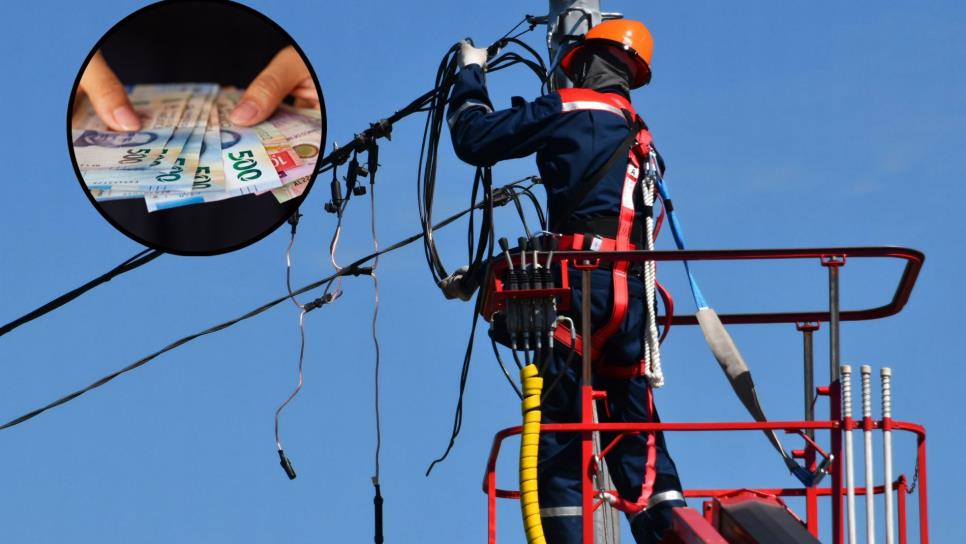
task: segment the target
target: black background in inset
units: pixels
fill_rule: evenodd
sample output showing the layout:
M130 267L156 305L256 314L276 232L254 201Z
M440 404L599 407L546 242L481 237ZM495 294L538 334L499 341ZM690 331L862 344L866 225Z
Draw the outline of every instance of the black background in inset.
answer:
M322 116L322 134L320 150L324 149L326 130L325 107L317 76L300 48L282 28L265 16L248 7L222 0L173 0L147 6L120 21L95 46L82 67L75 82L68 109L68 139L71 134L70 124L77 86L91 56L100 48L108 64L124 84L183 82L212 82L240 87L246 87L283 47L293 45L306 64L319 92ZM116 228L139 243L170 253L184 255L211 255L229 252L256 242L278 228L299 206L314 182L314 176L301 197L280 205L271 193L238 197L218 202L179 207L148 213L143 199L96 202L86 189L73 153L73 146L69 146L74 168L85 192L104 217Z

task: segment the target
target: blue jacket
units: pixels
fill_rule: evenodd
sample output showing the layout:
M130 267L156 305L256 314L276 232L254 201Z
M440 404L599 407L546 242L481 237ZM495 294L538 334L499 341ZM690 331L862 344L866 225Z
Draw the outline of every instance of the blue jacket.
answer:
M451 95L448 116L454 148L459 158L472 165L490 166L502 160L522 157L535 153L538 169L548 195L548 213L551 226L562 220L555 216L565 208L564 203L572 199L582 181L590 177L605 164L628 134L629 127L624 116L618 113L599 110L565 111L560 94L556 92L538 98L532 102L517 102L509 109L494 111L487 92L484 73L479 66L472 65L460 70ZM578 220L605 216L614 218L618 215L627 162L627 158L620 158L574 211L571 217ZM638 208L638 221L643 216Z

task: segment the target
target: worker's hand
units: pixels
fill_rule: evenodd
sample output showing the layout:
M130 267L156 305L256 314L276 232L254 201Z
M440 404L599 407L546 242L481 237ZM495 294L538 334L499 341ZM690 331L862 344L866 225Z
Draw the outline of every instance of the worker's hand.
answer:
M474 64L480 66L481 68L485 68L488 57L487 49L483 48L475 48L469 41L464 39L460 43L459 62L461 69Z
M296 98L296 107L319 107L320 102L318 92L307 66L293 46L288 46L280 51L250 85L230 115L231 123L243 126L251 126L268 118L285 98L290 95Z
M463 301L469 301L478 287L476 280L472 277L467 275L469 271L469 266L463 266L458 269L449 276L440 281L439 286L447 299L452 300L457 298Z
M138 131L141 127L141 120L131 105L123 85L118 79L99 51L93 56L83 72L78 87L78 94L83 93L87 95L97 115L110 129L120 131Z

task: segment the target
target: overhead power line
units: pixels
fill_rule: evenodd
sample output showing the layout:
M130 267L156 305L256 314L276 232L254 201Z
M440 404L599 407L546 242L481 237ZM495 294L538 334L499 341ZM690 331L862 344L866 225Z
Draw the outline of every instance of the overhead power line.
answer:
M146 249L121 263L106 273L58 297L30 312L0 327L0 337L23 325L61 307L101 284L105 283L118 276L148 263L164 253L157 250Z

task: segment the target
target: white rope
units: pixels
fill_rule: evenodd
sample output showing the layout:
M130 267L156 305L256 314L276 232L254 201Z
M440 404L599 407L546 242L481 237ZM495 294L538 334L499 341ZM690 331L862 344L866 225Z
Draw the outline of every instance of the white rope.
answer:
M645 261L644 266L644 276L645 302L647 309L647 334L645 340L645 355L647 363L645 375L653 388L661 388L664 384L664 378L661 366L660 347L660 339L657 326L656 303L656 261ZM642 189L644 205L652 210L655 198L654 194L658 165L655 151L652 147L649 152L648 163ZM645 218L645 250L654 251L654 221L653 214L648 214Z

